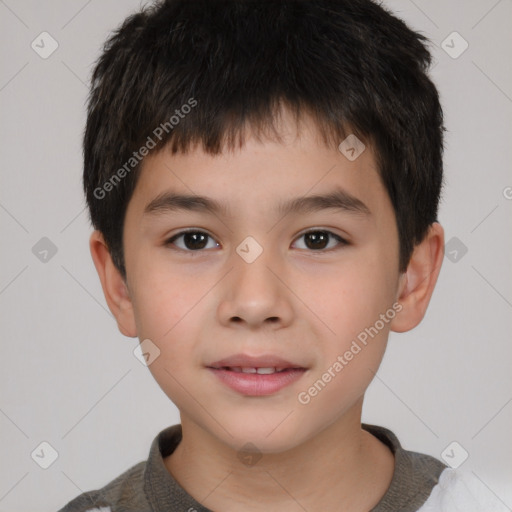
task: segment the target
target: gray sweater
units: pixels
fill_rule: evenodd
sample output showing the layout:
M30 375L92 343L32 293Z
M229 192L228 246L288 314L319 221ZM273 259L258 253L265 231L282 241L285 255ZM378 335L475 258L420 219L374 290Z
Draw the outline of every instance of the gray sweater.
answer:
M183 489L166 469L163 459L174 451L181 440L181 425L174 425L160 432L152 443L148 459L133 466L101 489L87 492L75 498L65 506L59 512L106 512L212 512L198 502ZM363 424L362 427L390 447L395 457L395 467L391 483L386 493L378 504L369 512L415 512L424 504L439 480L441 474L446 467L443 463L428 455L404 450L396 437L390 430L377 426Z

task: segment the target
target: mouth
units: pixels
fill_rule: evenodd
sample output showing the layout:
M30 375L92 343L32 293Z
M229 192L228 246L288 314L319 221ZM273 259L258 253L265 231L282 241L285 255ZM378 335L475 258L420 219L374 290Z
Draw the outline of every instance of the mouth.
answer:
M274 394L300 379L308 369L300 364L290 362L278 357L266 355L257 357L240 354L206 365L208 369L224 384L238 393L248 396L264 396Z
M238 373L253 374L266 375L270 375L276 373L280 373L293 370L306 370L302 368L291 368L285 367L281 368L271 367L231 367L227 366L219 367L213 366L209 368L216 370L221 370L230 371Z

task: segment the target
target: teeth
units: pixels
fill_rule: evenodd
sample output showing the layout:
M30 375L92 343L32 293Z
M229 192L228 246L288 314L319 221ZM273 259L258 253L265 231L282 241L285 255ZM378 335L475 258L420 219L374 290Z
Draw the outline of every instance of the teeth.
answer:
M265 367L258 368L252 367L230 367L224 366L226 367L211 367L217 370L227 370L232 371L238 373L253 374L257 373L258 374L266 375L283 372L293 368L287 368Z
M284 368L280 369L273 367L262 368L248 367L228 367L228 369L234 372L241 373L252 374L256 374L254 373L265 375L283 371L285 370Z
M272 374L276 372L276 368L257 368L257 373L260 374Z

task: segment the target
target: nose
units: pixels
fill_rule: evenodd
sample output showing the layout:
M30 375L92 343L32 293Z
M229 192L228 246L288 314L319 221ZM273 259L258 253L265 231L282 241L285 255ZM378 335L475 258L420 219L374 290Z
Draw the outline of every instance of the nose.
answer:
M292 322L293 314L292 293L284 282L283 275L269 251L264 251L253 263L248 263L235 253L232 259L234 267L223 281L220 301L218 307L218 318L224 326L254 329L265 327L277 330L287 326Z

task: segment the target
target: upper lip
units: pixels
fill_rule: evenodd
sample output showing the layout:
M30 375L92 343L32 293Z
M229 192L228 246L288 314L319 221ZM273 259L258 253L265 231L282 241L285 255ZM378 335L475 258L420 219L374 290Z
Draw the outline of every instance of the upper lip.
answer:
M302 365L293 363L275 355L268 355L252 356L245 354L236 354L231 356L214 362L206 366L213 368L232 367L253 368L304 368Z

